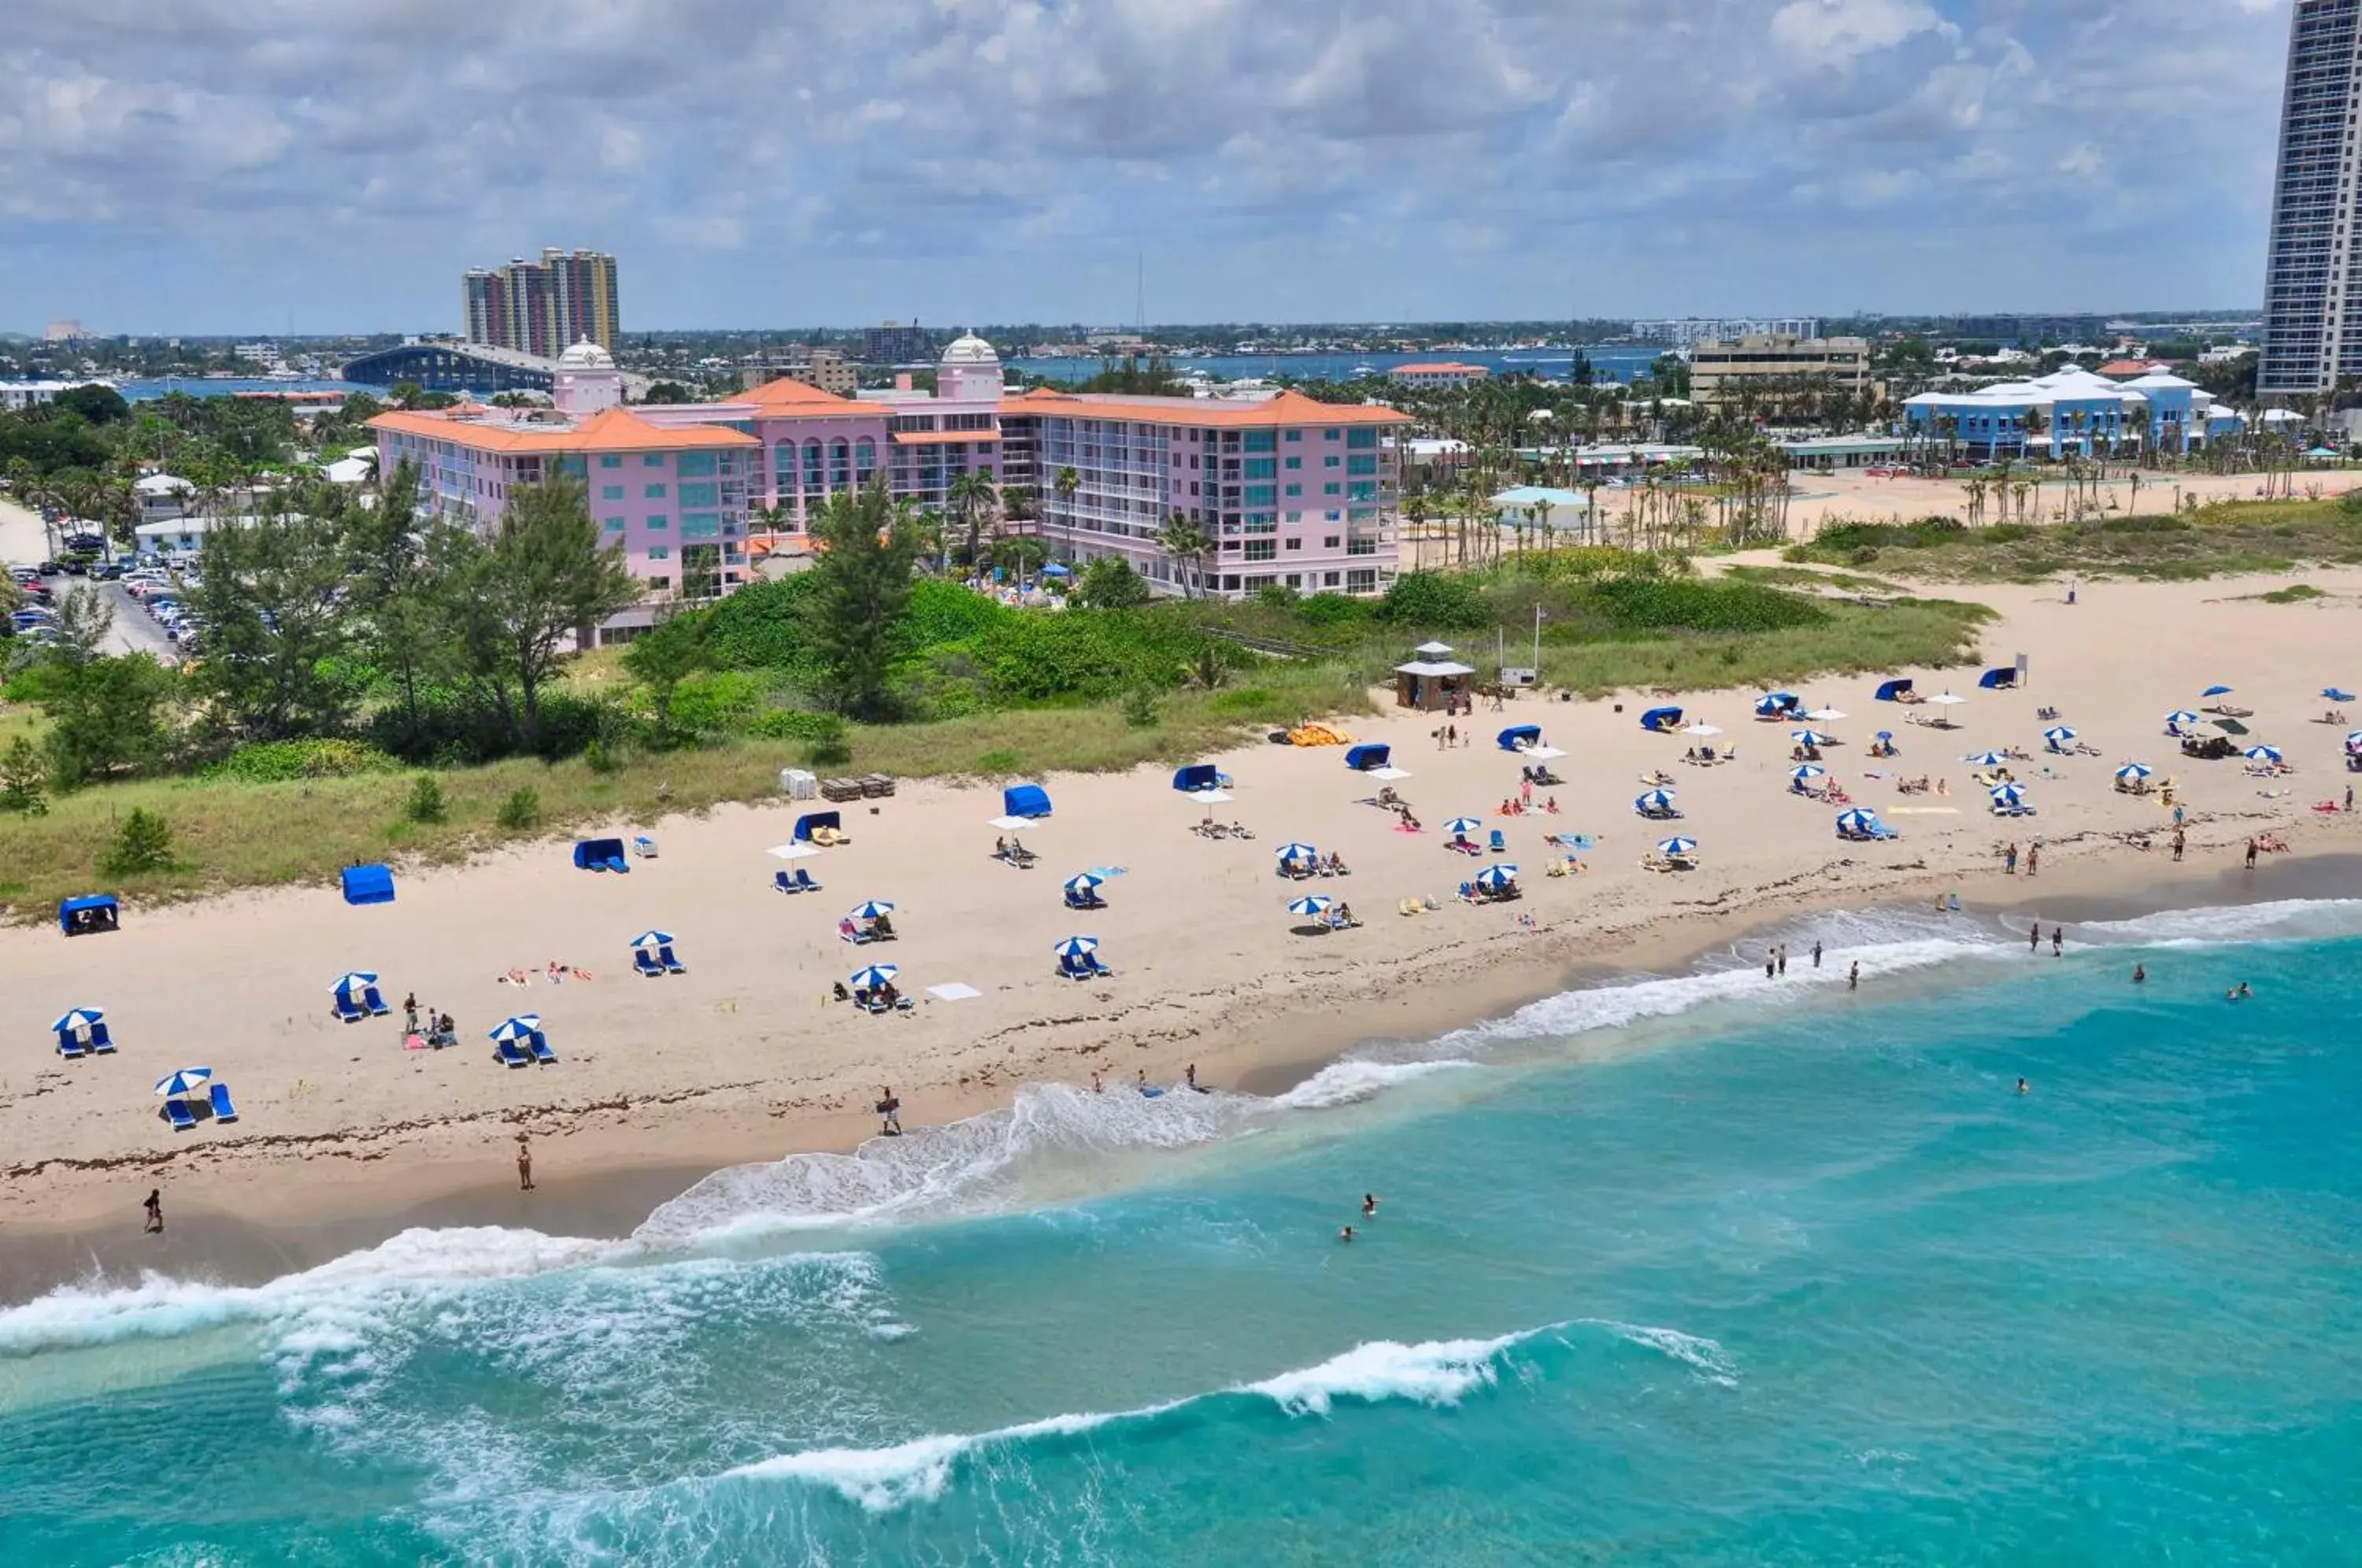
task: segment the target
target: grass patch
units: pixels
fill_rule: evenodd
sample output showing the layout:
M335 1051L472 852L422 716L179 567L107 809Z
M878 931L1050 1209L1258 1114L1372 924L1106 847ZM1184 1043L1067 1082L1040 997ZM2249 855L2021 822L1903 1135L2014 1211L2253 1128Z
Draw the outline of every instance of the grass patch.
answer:
M1784 553L1792 565L1876 566L1882 573L1920 580L2031 582L2064 574L2168 581L2196 580L2219 576L2289 571L2301 563L2362 564L2362 515L2332 500L2282 502L2225 502L2179 515L2136 515L2038 526L2014 523L1971 530L1948 518L1901 525L1853 524L1836 525Z
M2295 583L2250 597L2265 602L2279 604L2297 603L2328 597L2323 591L2307 583Z
M1813 590L1830 588L1855 593L1903 594L1908 591L1902 585L1881 579L1838 571L1826 571L1794 566L1736 565L1724 569L1724 578L1770 586Z

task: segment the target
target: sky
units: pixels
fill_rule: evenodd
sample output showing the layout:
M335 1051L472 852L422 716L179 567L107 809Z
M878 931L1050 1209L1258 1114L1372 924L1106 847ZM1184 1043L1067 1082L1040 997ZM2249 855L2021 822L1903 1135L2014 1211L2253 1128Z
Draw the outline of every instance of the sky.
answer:
M77 316L94 333L456 331L463 269L568 245L617 254L624 329L1132 321L1141 264L1149 321L1367 322L1689 315L2235 308L2258 302L2290 0L6 0L0 33L0 331Z

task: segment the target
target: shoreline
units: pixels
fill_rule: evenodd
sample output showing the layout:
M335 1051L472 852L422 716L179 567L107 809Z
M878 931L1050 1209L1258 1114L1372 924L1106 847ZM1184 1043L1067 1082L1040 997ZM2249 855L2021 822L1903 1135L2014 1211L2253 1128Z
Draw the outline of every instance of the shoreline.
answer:
M436 1159L374 1157L371 1180L317 1181L307 1165L299 1181L262 1192L237 1183L235 1209L197 1183L166 1183L193 1195L167 1204L167 1231L160 1238L140 1231L134 1184L108 1183L105 1202L81 1201L61 1214L0 1226L0 1309L61 1287L121 1288L148 1275L226 1286L256 1286L379 1245L410 1230L501 1228L591 1242L625 1241L654 1209L717 1170L816 1153L849 1154L875 1136L874 1116L856 1110L804 1111L738 1142L701 1143L697 1157L684 1157L677 1137L650 1141L596 1128L536 1137L535 1191L525 1193L477 1163L457 1167ZM1275 1097L1363 1047L1422 1040L1502 1017L1550 996L1697 971L1701 960L1791 929L1817 912L1918 910L1956 890L1969 914L1985 921L2031 914L2070 925L2185 910L2362 896L2362 852L2323 845L2274 856L2259 873L2195 868L2186 877L2161 876L2163 862L2130 852L2061 856L2035 898L2028 879L1992 873L1975 880L1904 874L1863 898L1858 887L1816 893L1768 889L1682 933L1645 927L1611 944L1613 956L1524 954L1501 958L1443 997L1397 998L1382 1029L1371 1029L1323 1006L1312 1017L1329 1024L1319 1048L1275 1056L1239 1039L1198 1049L1201 1077L1242 1093ZM941 1126L1007 1108L1026 1078L949 1099L949 1114L912 1127ZM381 1196L386 1182L414 1187L394 1203Z

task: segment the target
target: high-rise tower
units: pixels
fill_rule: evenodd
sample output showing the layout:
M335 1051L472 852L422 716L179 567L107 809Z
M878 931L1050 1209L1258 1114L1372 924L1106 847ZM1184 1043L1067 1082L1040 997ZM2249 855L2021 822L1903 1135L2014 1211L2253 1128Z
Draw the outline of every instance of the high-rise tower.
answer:
M516 259L500 269L470 270L463 278L464 336L469 340L555 359L575 343L586 338L613 351L620 331L616 259L607 253L546 248L538 262Z
M2285 396L2326 392L2341 375L2362 375L2362 279L2353 267L2357 217L2356 117L2362 107L2362 0L2296 0L2291 25L2266 278L2264 346L2258 371L2258 392Z

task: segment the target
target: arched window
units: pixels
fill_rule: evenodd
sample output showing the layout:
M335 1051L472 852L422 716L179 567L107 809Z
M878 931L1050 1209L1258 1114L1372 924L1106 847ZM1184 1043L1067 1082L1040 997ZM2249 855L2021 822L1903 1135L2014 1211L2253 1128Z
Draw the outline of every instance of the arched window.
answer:
M797 447L792 441L779 443L775 451L773 480L776 493L782 500L793 495L797 489Z
M871 438L865 436L858 440L855 448L855 474L857 482L866 485L875 469L876 464L876 453L875 443Z
M829 455L829 480L831 491L851 488L852 479L849 445L842 436L830 443Z
M803 468L802 489L807 498L816 498L823 491L823 461L821 443L816 439L808 439L803 446Z

